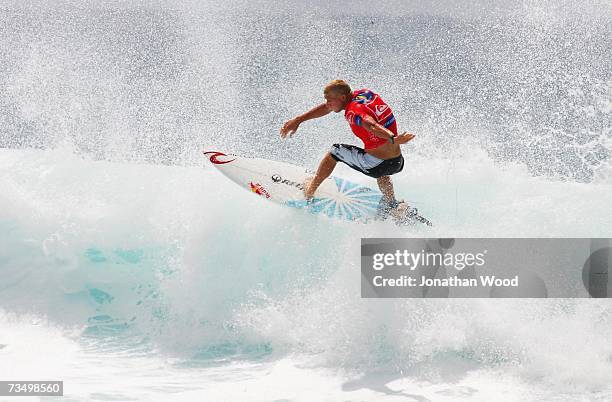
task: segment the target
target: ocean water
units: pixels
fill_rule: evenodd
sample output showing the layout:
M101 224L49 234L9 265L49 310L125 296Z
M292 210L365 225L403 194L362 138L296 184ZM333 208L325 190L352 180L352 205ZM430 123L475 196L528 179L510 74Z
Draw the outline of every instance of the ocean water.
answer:
M0 2L0 380L64 380L64 400L448 401L611 400L612 391L612 305L604 299L521 299L377 300L360 298L360 237L612 237L612 167L612 59L612 6L600 1L477 2L463 6L446 0L427 4L412 2L231 2L8 2ZM277 133L283 122L322 101L322 86L335 77L378 91L394 110L400 128L418 136L403 148L407 167L394 179L396 191L435 223L434 227L399 228L385 223L365 225L319 218L266 202L238 188L207 164L200 151L210 149L280 160L314 168L332 142L357 143L339 114L303 124L293 139L281 142ZM338 165L337 174L371 185L372 181Z

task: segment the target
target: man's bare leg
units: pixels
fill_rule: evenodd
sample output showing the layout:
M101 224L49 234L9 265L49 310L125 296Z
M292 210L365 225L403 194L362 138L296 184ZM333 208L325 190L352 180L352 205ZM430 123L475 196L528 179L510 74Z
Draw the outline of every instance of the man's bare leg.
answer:
M307 199L311 199L313 197L316 190L325 179L330 176L334 169L337 163L330 153L327 153L320 163L317 171L314 177L306 180L305 185L304 194Z
M383 176L378 178L377 177L377 182L380 189L388 204L394 203L395 199L393 185L390 176Z
M398 219L403 219L409 207L407 203L403 202L397 202L395 198L393 186L390 176L383 176L377 179L377 183L385 199L386 203L390 208L389 213L394 217Z

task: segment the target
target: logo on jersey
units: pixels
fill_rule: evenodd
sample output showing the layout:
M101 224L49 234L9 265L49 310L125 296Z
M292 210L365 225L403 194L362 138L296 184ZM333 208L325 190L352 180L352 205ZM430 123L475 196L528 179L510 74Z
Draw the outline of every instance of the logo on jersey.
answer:
M367 104L371 103L374 99L375 98L375 94L371 91L365 91L357 94L353 100L354 101L361 104Z
M354 124L355 113L353 111L349 111L346 115L346 120L347 120L349 124Z
M375 112L378 117L380 117L388 108L388 106L386 105L377 105L375 108Z

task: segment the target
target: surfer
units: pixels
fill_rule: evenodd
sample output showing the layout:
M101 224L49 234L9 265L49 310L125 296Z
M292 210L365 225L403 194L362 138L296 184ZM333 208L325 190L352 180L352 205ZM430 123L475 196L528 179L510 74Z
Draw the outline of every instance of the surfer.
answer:
M375 178L383 195L379 209L384 218L390 213L397 217L416 213L416 209L410 207L404 202L398 202L395 197L391 175L398 173L403 169L404 161L399 145L404 144L413 139L416 135L406 132L398 135L396 121L391 109L379 95L368 89L352 90L348 83L342 80L333 80L324 87L324 102L305 113L285 122L280 131L281 139L291 136L303 122L324 116L332 112L338 113L344 109L344 115L354 134L364 142L364 148L345 144L334 144L319 164L316 174L305 183L304 196L309 200L313 198L318 187L332 172L339 161L368 176Z

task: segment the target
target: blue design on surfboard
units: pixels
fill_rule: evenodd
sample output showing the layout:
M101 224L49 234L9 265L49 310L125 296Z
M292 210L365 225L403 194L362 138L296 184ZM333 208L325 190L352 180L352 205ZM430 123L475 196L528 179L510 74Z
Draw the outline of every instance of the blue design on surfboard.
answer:
M339 192L338 198L322 198L316 197L309 201L303 200L291 200L286 202L286 205L294 208L305 209L314 214L323 214L331 217L352 220L372 219L376 216L379 203L382 197L381 193L370 188L338 177L333 177L334 181Z

